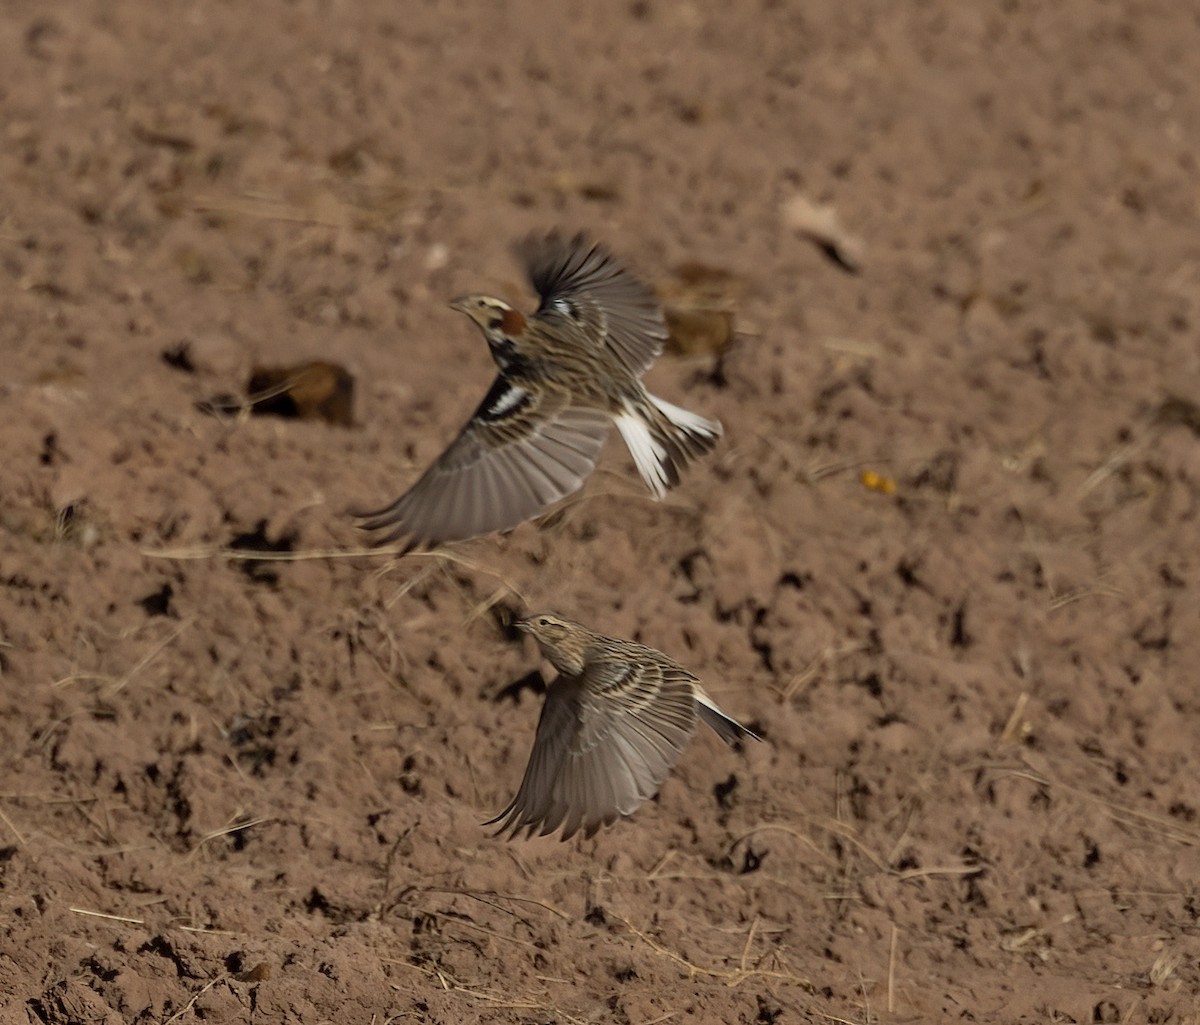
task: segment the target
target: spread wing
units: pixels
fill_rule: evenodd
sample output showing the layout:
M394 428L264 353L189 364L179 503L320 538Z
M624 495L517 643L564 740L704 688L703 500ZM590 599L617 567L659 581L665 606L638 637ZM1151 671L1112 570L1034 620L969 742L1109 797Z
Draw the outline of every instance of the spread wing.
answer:
M535 315L548 322L583 329L587 338L601 337L603 345L635 376L640 376L662 351L667 332L660 304L653 291L620 263L602 245L589 243L582 234L570 239L555 231L545 236L531 236L518 243L516 251L542 301Z
M511 529L579 489L594 467L611 421L598 411L570 407L568 393L501 374L458 437L409 490L383 509L359 514L364 529L388 531L374 542L382 545L405 538L409 548L465 539L496 531Z
M562 825L564 841L582 828L588 837L620 816L631 814L642 802L655 794L677 761L694 730L698 714L693 689L695 678L680 668L656 664L613 661L590 666L581 677L560 677L548 690L525 775L515 797L502 812L486 824L500 823L499 832L514 837L520 833L547 835Z

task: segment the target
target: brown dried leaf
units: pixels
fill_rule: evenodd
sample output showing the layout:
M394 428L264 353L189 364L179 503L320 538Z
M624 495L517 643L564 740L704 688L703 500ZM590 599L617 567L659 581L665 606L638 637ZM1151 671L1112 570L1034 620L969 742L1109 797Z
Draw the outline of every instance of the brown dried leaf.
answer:
M831 205L815 203L803 195L796 195L783 204L783 220L788 227L813 241L830 259L850 273L858 273L861 269L865 246L862 240L846 231L841 224L837 212Z
M271 976L271 967L269 963L265 962L260 962L250 969L235 975L235 979L240 982L247 983L257 983L268 981Z
M354 377L347 370L339 365L322 361L314 361L289 367L254 367L247 386L248 399L253 414L267 414L304 419L319 419L341 426L353 426Z
M669 334L665 349L674 355L689 356L709 355L721 352L730 344L734 335L732 312L727 310L692 308L684 308L666 305L664 311Z
M745 294L746 284L743 278L731 271L696 261L687 261L677 266L673 277L659 284L657 291L662 299L669 335L665 349L672 354L686 356L710 355L722 352L734 338L734 305Z

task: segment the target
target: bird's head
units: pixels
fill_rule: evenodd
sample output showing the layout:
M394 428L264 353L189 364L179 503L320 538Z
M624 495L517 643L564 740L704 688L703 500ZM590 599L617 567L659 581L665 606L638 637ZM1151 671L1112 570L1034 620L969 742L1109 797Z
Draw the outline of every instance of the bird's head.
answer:
M526 319L520 310L515 310L502 299L493 299L491 295L464 295L450 303L450 309L466 314L477 324L487 339L487 343L494 348L500 342L513 340L521 336L526 328Z
M592 635L587 629L572 621L551 613L538 613L518 620L514 625L520 630L531 635L538 644L544 656L561 674L577 675L583 671L587 647Z

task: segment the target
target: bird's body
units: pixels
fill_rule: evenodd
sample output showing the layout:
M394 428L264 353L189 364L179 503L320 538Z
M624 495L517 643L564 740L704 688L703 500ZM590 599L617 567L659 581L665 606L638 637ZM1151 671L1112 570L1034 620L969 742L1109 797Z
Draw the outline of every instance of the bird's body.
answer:
M655 294L598 245L553 233L524 241L517 249L542 303L530 317L501 300L483 295L466 296L450 304L477 324L485 337L499 372L485 398L454 442L412 487L386 508L363 514L366 529L387 530L380 543L404 539L410 547L463 539L517 526L578 489L593 470L611 423L616 423L648 488L659 498L678 482L683 465L712 448L721 433L720 424L661 401L648 393L639 379L662 349L667 329Z
M543 654L561 675L549 686L529 760L520 788L508 806L487 824L500 823L500 833L547 835L562 826L564 840L582 829L587 836L633 811L656 792L677 761L700 719L731 745L754 734L721 711L692 674L663 653L639 643L608 637L554 614L543 613L522 619L517 625L535 637Z

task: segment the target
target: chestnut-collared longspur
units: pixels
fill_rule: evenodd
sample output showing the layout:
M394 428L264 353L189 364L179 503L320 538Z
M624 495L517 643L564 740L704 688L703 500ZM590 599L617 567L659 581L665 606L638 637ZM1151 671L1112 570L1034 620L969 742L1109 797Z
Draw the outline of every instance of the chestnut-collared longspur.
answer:
M544 656L561 675L548 687L529 760L519 790L506 809L484 825L500 823L499 832L514 837L520 833L548 835L561 826L563 841L582 829L586 836L630 813L655 794L679 758L700 719L731 746L744 737L759 738L719 709L694 676L662 652L641 644L607 637L553 613L541 613L519 620L515 625L535 638Z
M516 252L542 301L530 317L497 298L471 294L450 304L475 322L484 334L499 372L482 403L451 445L405 493L387 507L361 515L365 529L386 531L376 543L404 540L409 548L463 539L514 527L579 489L594 468L611 422L615 422L643 479L657 499L678 482L680 471L689 461L711 449L722 432L720 424L649 395L639 379L661 351L667 332L657 296L600 245L554 232L519 242Z

